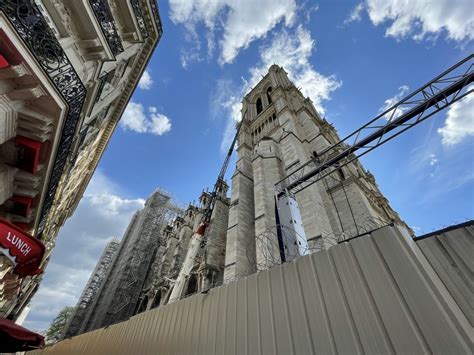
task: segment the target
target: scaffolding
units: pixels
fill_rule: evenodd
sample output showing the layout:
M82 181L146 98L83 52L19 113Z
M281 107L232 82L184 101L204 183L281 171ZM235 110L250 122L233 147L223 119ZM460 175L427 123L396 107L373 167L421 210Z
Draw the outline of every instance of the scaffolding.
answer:
M72 314L69 318L66 326L63 331L62 338L68 338L79 334L82 325L87 315L88 309L103 283L113 262L119 247L119 241L115 239L107 244L81 295Z
M168 223L182 213L182 210L173 203L169 194L158 188L148 199L143 209L135 214L123 237L115 260L104 282L93 303L89 308L87 316L81 329L81 333L87 331L117 323L128 318L136 313L139 297L158 248L164 244L163 235L163 230Z

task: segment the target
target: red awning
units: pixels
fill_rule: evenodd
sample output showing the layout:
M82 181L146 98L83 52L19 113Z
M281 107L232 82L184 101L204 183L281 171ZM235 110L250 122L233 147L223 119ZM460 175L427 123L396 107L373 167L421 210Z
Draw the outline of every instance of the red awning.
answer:
M14 266L14 273L20 277L31 276L41 273L39 267L45 252L45 247L41 241L31 236L21 229L5 220L0 218L0 253L6 256L11 261Z
M20 136L16 136L16 142L19 147L17 167L21 169L29 172L36 175L40 158L41 148L42 144L38 141L26 137Z
M2 69L6 68L10 65L9 63L1 53L0 56L0 69Z
M37 349L44 346L44 337L14 323L13 321L0 317L0 352L16 352Z

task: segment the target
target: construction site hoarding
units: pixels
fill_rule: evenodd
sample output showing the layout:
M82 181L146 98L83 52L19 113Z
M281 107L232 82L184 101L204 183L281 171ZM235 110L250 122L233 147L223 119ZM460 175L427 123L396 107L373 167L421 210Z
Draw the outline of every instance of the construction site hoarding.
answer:
M470 322L471 327L474 327L474 223L472 221L454 226L416 238L416 243L451 294Z
M252 275L200 294L137 315L124 322L67 339L32 354L285 354L422 353L461 354L472 353L473 331L465 310L458 303L449 285L437 272L415 241L403 230L393 226L388 226L318 252ZM468 240L461 258L474 255L472 228L466 230ZM472 289L463 289L464 297L472 300ZM459 234L447 233L446 238L458 238ZM440 258L439 263L461 262Z

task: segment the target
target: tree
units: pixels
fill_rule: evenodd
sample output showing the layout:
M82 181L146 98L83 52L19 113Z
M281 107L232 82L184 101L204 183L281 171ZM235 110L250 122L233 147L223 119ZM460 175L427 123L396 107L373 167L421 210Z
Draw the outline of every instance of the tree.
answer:
M66 324L74 309L74 307L66 306L59 313L54 319L51 324L47 331L46 330L45 340L47 344L53 344L61 339L61 335Z

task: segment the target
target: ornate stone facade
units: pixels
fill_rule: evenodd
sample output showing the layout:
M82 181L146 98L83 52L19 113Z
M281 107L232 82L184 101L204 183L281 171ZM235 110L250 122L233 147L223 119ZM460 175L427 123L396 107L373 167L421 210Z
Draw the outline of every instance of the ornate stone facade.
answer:
M187 252L190 240L202 220L202 214L209 202L211 194L207 191L203 191L199 199L200 206L189 205L183 216L175 220L164 232L165 243L162 250L158 253L155 261L156 269L149 275L149 279L145 285L142 297L144 301L141 310L153 308L159 305L167 304L174 281L178 275ZM225 252L225 245L230 201L227 197L228 185L222 181L218 190L217 199L209 225L206 231L207 244L200 250L194 264L193 270L187 281L182 297L209 289L223 283Z
M44 242L47 248L43 264L44 268L54 247L57 234L67 218L71 216L78 204L113 132L162 34L162 26L155 0L132 0L118 1L96 0L5 0L0 9L0 216L16 224ZM14 319L29 301L40 278L24 278L14 297L0 299L0 314ZM139 6L142 11L138 20L132 6ZM19 161L20 154L28 157L27 161Z
M114 259L110 262L106 275L101 276L100 285L95 285L93 297L89 291L91 281L86 287L80 300L77 305L75 315L70 321L65 336L71 336L116 323L143 311L167 304L174 282L181 268L191 238L201 221L203 211L208 205L211 194L207 191L203 191L200 197L198 206L191 204L183 211L173 206L168 196L158 191L149 197L144 209L134 215L121 241ZM187 281L182 297L208 290L223 283L225 246L229 206L229 200L226 196L228 187L223 181L218 190L218 195L209 226L206 231L207 244L203 247L195 260L193 270Z

